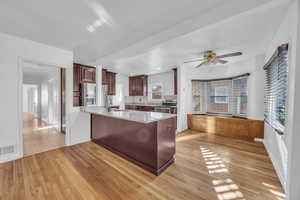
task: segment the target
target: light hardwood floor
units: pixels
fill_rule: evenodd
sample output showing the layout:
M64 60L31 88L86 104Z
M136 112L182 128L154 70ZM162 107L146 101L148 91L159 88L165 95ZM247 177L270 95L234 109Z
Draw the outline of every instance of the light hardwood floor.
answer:
M27 156L43 152L54 149L59 148L65 145L65 135L57 131L57 129L43 121L27 113L23 113L23 145L24 155Z
M161 176L157 177L97 145L91 142L58 149L42 153L22 159L0 165L0 199L20 199L24 200L45 199L52 200L56 199L79 200L83 199L106 200L149 200L158 199L187 200L191 199L198 200L231 200L235 199L260 200L277 200L284 199L284 194L269 158L262 144L207 134L189 131L177 136L176 162L164 172Z

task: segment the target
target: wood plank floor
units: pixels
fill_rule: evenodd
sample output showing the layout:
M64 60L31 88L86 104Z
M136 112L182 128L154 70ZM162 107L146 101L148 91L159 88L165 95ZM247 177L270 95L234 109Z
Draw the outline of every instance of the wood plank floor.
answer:
M81 144L69 147L65 147L27 157L16 161L0 164L0 200L16 199L29 200L56 199L79 200L83 199L92 200L149 200L159 199L186 200L231 200L235 199L260 200L279 200L285 198L282 189L269 158L262 144L190 131L177 136L176 163L166 170L161 176L157 177L134 165L101 147L91 142Z
M23 113L23 145L24 155L27 156L42 152L43 152L58 148L65 146L65 135L57 131L57 129L51 125L27 113Z

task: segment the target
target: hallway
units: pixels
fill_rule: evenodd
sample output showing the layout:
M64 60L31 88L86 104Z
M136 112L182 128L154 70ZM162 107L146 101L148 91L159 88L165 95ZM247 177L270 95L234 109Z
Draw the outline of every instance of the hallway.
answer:
M57 131L56 128L37 118L27 113L23 113L23 142L24 156L29 156L34 154L43 152L54 149L59 148L65 145L65 135Z

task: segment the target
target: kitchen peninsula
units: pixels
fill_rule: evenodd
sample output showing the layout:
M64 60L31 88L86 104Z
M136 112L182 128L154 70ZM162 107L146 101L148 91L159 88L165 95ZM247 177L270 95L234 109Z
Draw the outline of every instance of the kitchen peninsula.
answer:
M125 110L123 111L112 111L108 112L105 108L96 107L94 108L86 108L85 112L91 113L91 135L92 141L113 152L128 160L153 173L156 175L160 174L174 162L175 147L176 115L172 114L138 111Z

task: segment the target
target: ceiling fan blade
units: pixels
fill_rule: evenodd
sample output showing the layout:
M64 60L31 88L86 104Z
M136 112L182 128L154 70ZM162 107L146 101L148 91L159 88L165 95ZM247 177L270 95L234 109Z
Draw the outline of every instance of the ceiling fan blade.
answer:
M220 59L218 59L218 63L225 64L228 62L228 61Z
M196 59L194 60L186 61L183 63L188 63L201 61L204 59Z
M201 63L194 68L198 68L206 64L206 62L203 62Z
M221 58L230 57L238 56L242 55L242 52L236 52L234 53L226 54L217 56L217 58Z

